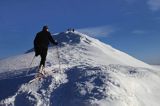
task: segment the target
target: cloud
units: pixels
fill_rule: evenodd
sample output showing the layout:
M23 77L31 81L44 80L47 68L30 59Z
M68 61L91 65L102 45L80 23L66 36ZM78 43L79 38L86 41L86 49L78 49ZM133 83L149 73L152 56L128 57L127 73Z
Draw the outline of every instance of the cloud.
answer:
M147 3L152 11L156 11L160 10L160 0L148 0L148 2Z
M145 1L149 7L149 9L153 11L157 11L160 10L160 0L147 0ZM136 2L138 2L138 0L123 0L130 4L132 4Z
M147 32L143 30L135 30L133 31L132 32L132 33L138 35L145 34Z
M94 37L109 37L111 33L113 33L115 30L110 26L101 26L97 27L91 27L79 29L77 30L83 33L87 34Z

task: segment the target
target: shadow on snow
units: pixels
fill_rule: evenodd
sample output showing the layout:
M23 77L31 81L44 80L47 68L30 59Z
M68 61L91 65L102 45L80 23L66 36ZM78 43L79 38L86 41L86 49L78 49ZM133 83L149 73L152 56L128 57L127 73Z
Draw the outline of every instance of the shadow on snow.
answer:
M99 100L107 97L106 96L104 93L107 90L105 89L107 85L105 82L109 76L107 73L103 73L99 67L83 66L76 66L66 71L66 73L68 77L68 82L60 86L50 95L52 95L50 100L52 106L91 106L90 104L90 100L98 99ZM93 105L96 106L96 104Z
M28 76L26 76L26 71L24 71L29 69L16 70L11 72L5 72L0 74L0 100L4 99L15 94L21 85L28 82L34 78L34 76L33 75L29 75L35 73L35 68L33 68L28 74Z

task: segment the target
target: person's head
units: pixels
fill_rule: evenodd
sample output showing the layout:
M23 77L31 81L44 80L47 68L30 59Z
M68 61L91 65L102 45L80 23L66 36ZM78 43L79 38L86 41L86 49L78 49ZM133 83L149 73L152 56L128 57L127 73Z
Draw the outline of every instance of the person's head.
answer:
M44 31L48 31L48 26L45 25L45 27L44 25L42 30Z

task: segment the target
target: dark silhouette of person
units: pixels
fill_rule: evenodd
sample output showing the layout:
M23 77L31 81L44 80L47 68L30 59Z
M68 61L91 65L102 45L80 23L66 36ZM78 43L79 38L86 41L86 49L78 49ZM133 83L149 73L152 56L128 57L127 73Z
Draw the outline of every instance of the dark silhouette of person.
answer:
M43 26L43 27L42 31L38 32L36 35L35 39L34 40L34 44L35 56L36 56L40 55L41 59L39 67L39 69L40 71L40 68L44 68L45 67L45 63L48 49L48 46L50 42L54 45L58 45L57 41L55 41L51 35L51 34L48 30L48 26Z
M73 28L68 28L67 31L70 32L74 32L76 30Z

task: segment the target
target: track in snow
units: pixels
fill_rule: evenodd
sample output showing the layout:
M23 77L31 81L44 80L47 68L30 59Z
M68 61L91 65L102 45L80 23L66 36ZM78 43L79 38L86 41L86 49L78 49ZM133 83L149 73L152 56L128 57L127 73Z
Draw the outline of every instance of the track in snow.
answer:
M130 99L126 96L129 95L134 95L134 89L130 89L128 90L123 88L123 85L119 79L118 81L118 77L123 77L121 76L128 78L128 80L135 79L139 79L147 77L150 72L144 68L137 68L129 66L116 65L110 64L112 65L104 66L90 66L84 65L74 66L67 69L63 72L56 71L52 72L53 67L48 67L46 77L39 81L40 80L33 81L32 83L28 83L30 78L21 78L24 80L18 79L14 79L12 83L14 84L14 80L17 84L17 89L11 90L11 92L7 95L3 96L3 99L7 97L7 96L11 96L11 97L2 101L1 100L1 104L5 103L6 104L10 104L14 106L21 106L23 103L23 106L32 106L33 104L37 104L37 106L42 106L40 105L47 106L86 106L99 105L95 101L105 100L109 102L110 101L112 101L117 100L122 102L121 100L123 99L130 103ZM118 94L114 94L113 88L115 91L119 89ZM10 80L6 83L10 83L11 80ZM3 86L3 83L1 83L0 82L1 86ZM18 80L20 81L22 82L18 82ZM136 98L135 96L134 99Z

